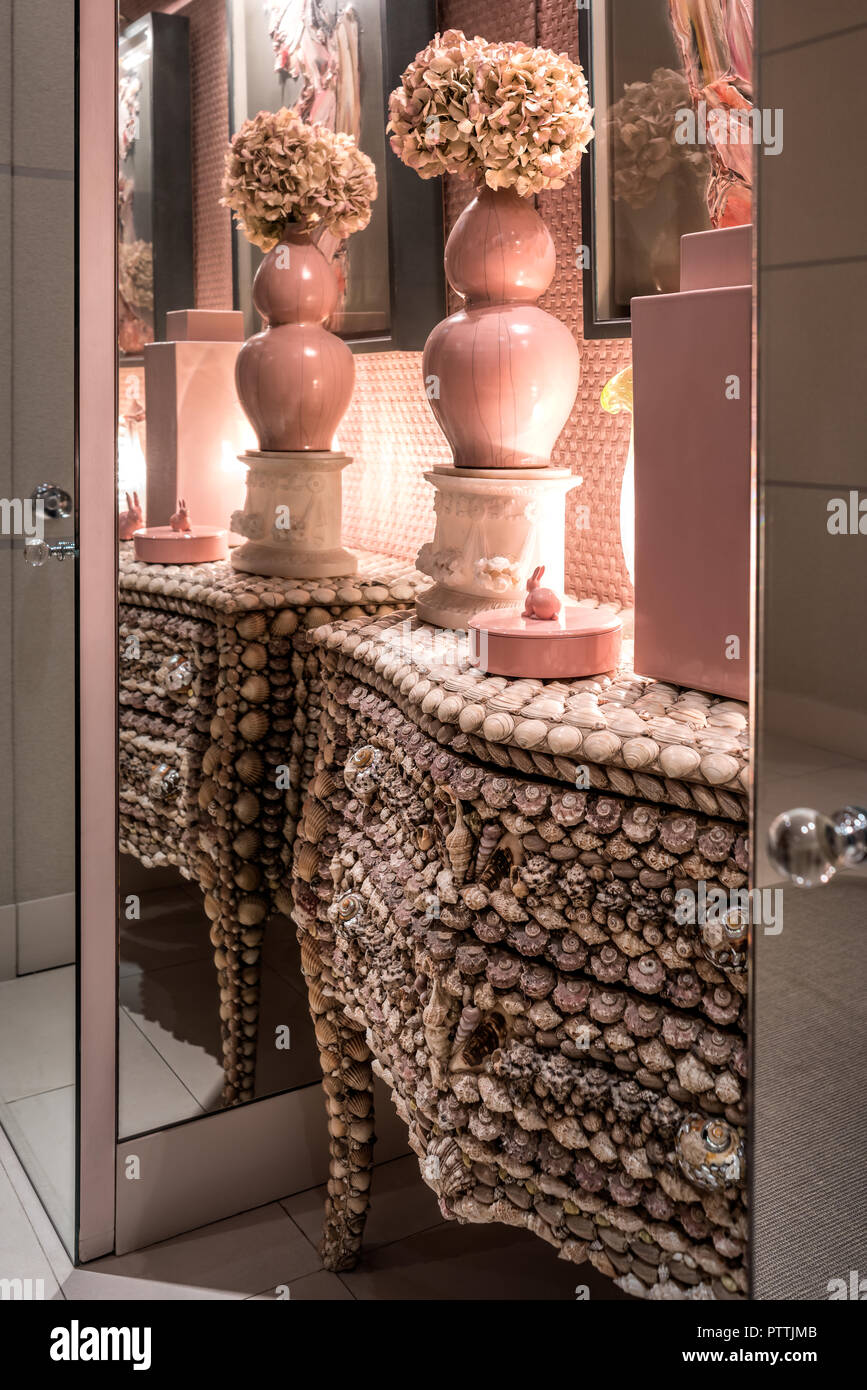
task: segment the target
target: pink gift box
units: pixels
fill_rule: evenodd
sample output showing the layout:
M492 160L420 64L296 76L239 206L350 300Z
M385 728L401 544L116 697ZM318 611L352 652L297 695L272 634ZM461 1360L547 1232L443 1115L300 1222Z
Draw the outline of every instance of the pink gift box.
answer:
M750 627L751 380L752 293L748 252L752 228L738 228L684 238L684 278L688 284L703 286L674 294L635 298L632 302L636 503L635 670L642 675L743 700L749 695ZM747 283L730 284L735 274L747 274ZM715 278L723 287L707 285Z

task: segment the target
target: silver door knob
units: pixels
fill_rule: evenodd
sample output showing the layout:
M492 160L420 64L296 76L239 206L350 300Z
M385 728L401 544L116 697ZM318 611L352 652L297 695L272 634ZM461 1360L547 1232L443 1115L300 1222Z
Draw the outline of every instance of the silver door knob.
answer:
M809 887L827 883L840 868L851 867L867 860L867 810L858 807L848 806L829 817L810 808L797 808L778 815L769 828L768 845L769 857L777 870L797 885Z
M73 503L71 495L59 485L47 482L37 485L31 496L33 502L42 504L43 512L46 517L53 519L67 518L72 515Z

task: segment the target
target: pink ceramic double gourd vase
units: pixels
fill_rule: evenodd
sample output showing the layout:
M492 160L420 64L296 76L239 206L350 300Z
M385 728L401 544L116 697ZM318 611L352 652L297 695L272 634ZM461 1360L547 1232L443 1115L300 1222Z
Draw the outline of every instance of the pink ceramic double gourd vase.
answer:
M355 377L354 357L346 344L322 326L338 305L339 291L335 271L307 234L293 234L290 229L264 259L254 280L253 301L269 327L247 340L237 357L236 382L239 399L254 429L262 452L286 452L331 451L336 431L350 403Z
M468 469L536 469L548 467L554 445L572 411L580 379L580 353L573 336L563 324L536 304L553 280L556 261L553 239L531 202L510 189L494 191L484 186L459 218L448 240L445 263L449 283L465 300L465 307L438 325L430 335L424 352L424 373L432 409L453 451L455 466Z

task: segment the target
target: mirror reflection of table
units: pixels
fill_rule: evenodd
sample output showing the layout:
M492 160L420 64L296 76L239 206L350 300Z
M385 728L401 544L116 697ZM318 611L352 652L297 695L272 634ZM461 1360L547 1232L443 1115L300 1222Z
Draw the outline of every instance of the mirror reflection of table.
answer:
M381 614L412 606L417 589L428 582L405 561L361 552L358 574L347 580L289 580L238 574L228 562L181 566L149 565L136 560L131 542L121 546L119 573L119 849L149 868L172 865L202 889L218 975L224 1070L223 1104L232 1105L251 1098L254 1088L261 959L265 923L274 911L291 915L289 868L298 815L319 742L307 694L316 669L305 650L307 631L337 618Z

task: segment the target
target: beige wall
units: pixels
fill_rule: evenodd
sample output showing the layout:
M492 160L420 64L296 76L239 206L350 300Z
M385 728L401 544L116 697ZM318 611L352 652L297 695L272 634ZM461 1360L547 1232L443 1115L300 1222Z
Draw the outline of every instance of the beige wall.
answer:
M4 330L0 334L0 496L7 497L11 494L11 350L10 333L12 176L11 171L11 0L0 0L0 313ZM3 912L3 906L14 900L13 875L11 729L11 594L12 554L0 537L0 770L0 933L0 979L9 971L4 965L10 951L10 931L9 914Z
M52 480L73 491L74 399L74 0L0 0L0 61L6 66L14 53L16 81L0 71L0 299L5 326L0 341L0 495L27 498L39 482ZM0 816L0 903L48 898L74 890L74 566L51 560L41 569L26 569L20 552L0 549L0 764L4 769ZM47 539L72 534L72 520L47 524Z

